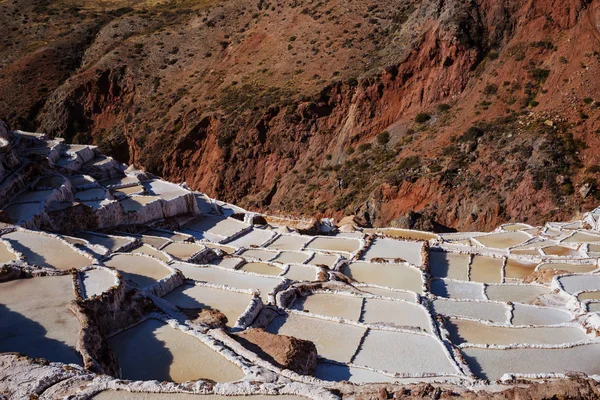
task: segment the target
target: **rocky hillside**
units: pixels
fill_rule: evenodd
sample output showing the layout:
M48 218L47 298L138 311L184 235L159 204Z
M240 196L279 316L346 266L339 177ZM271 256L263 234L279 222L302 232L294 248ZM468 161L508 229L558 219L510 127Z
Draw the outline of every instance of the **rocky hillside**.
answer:
M39 130L80 143L94 143L118 159L246 207L281 214L342 216L355 214L366 224L435 229L485 230L516 219L532 224L570 217L597 204L600 197L600 0L516 0L376 1L258 0L86 1L0 0L0 119L6 119L13 129Z

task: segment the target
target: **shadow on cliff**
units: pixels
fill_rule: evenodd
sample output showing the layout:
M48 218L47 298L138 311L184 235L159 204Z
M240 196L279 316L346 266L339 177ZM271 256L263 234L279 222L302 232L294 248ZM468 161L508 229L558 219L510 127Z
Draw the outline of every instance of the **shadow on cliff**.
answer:
M28 318L21 314L11 310L4 305L0 304L0 352L18 352L31 357L38 358L44 358L50 361L57 362L72 363L82 365L82 359L76 349L58 340L47 337L47 330L39 323ZM72 332L73 336L77 335L77 332Z

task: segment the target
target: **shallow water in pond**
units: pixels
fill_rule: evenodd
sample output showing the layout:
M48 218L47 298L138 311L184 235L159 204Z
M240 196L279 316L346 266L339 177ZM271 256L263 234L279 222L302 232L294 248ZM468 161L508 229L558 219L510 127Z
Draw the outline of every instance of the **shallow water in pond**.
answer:
M245 264L239 269L244 271L264 275L280 275L284 270L273 265L268 264L259 262L249 262Z
M440 373L457 373L456 369L447 357L442 344L433 337L428 335L421 335L408 333L370 330L367 335L353 363L391 372L416 374L433 372Z
M165 263L170 261L169 258L164 253L149 245L143 244L145 245L143 245L132 250L130 250L130 253L134 254L136 253L140 253L149 255L159 259Z
M588 305L588 312L600 312L600 302L590 302Z
M557 344L574 342L585 340L586 336L583 330L575 327L532 327L518 328L494 326L487 325L476 321L452 319L446 322L446 328L449 332L451 341L456 344L466 343L506 345L519 343L534 344Z
M300 264L308 259L309 255L305 253L300 253L284 251L279 254L273 261L280 262L278 263L286 264L291 263L289 264L296 263Z
M423 281L421 273L417 268L402 264L398 265L386 264L375 264L363 262L354 262L344 267L343 273L352 278L360 282L374 284L399 289L409 290L421 294Z
M293 395L273 395L231 396L209 395L202 395L166 393L140 393L121 391L105 391L91 397L91 399L96 400L160 400L164 399L169 400L308 400L307 398Z
M600 242L600 235L586 233L584 232L576 232L575 234L570 237L562 241L565 243L569 243L573 242L582 243L587 243Z
M274 257L277 253L259 249L248 249L250 250L245 250L241 255L245 258L254 258L263 261L268 260Z
M369 230L371 231L383 234L391 237L398 238L410 239L419 240L427 240L439 238L436 234L420 231L395 228L382 228L384 229L379 229Z
M74 176L70 176L69 179L71 181L72 185L76 187L80 187L94 183L95 181L92 177L83 175L76 175Z
M172 231L167 231L151 229L150 230L144 231L144 235L146 235L168 239L176 242L180 241L181 242L188 240L190 236L183 235Z
M11 222L16 224L20 222L24 222L29 220L38 213L42 211L42 203L23 203L19 204L11 204L3 208L8 215Z
M568 247L562 246L548 246L550 247L545 247L541 250L547 255L566 256L575 256L580 254L579 251Z
M207 232L215 235L219 235L224 237L228 237L235 234L248 227L249 225L237 220L233 218L228 218L217 216L212 217L202 217L184 226L188 229L200 232Z
M475 255L470 268L470 280L475 282L490 283L502 283L502 267L504 262L502 258L497 258Z
M184 195L190 193L190 192L180 186L164 181L156 179L157 180L153 180L142 182L141 185L145 187L148 193L158 196L166 200L173 199Z
M40 202L46 199L54 190L38 190L32 191L28 190L18 194L12 201L12 203L35 202Z
M484 246L494 248L499 248L504 249L510 247L515 246L522 243L530 238L530 236L523 232L516 231L510 232L498 233L484 236L480 236L475 239L484 245Z
M233 327L239 317L246 309L250 303L252 295L221 289L196 285L184 285L175 289L164 297L165 300L181 308L201 308L205 309L218 310L228 318L227 327Z
M580 276L574 275L572 276L566 276L558 278L561 284L566 292L572 294L582 291L589 291L598 290L600 287L600 275L584 275Z
M157 249L161 248L163 246L170 241L166 238L156 237L148 235L140 235L139 237L142 242L151 246Z
M71 275L16 280L0 283L0 352L19 352L32 357L41 357L53 361L81 364L82 360L76 349L77 335L80 327L77 318L69 309L70 302L75 298Z
M399 258L416 266L421 266L422 262L421 254L422 242L406 241L384 238L375 238L361 258L369 261L374 258L381 258L393 260Z
M142 288L150 286L159 280L171 274L170 270L159 262L148 257L125 254L118 254L103 263L107 266L114 268L122 272L123 279L127 279L132 281Z
M126 212L134 212L139 211L143 207L148 204L154 201L158 201L160 198L156 196L135 196L133 197L127 198L121 201L120 202Z
M490 302L454 301L440 298L433 301L433 307L436 313L448 316L454 316L485 320L497 323L508 323L508 308L504 303Z
M394 382L398 379L372 371L360 368L350 367L345 365L333 364L321 362L317 364L317 367L315 373L315 377L327 381L339 382L345 380L356 384L374 382Z
M119 248L133 242L133 240L125 237L109 236L98 235L84 232L81 232L77 234L77 238L78 237L88 241L89 243L102 246L114 252Z
M431 283L431 293L437 296L455 299L486 300L483 294L483 287L482 283L472 282L453 281L441 279L434 279Z
M440 252L431 251L430 254L430 269L432 276L440 278L450 278L459 280L468 281L468 267L470 256L467 254Z
M290 280L303 281L307 281L311 282L316 280L317 271L314 267L308 266L290 265L288 270L284 276Z
M528 304L526 303L533 303L538 296L550 293L550 289L542 286L530 285L491 285L486 287L486 293L489 299L489 300L517 302Z
M324 265L331 268L337 262L338 258L337 256L317 253L306 263L313 265Z
M558 263L541 263L537 270L553 269L558 270L563 270L575 273L585 273L593 271L599 267L595 264L588 264L584 265L580 264Z
M584 292L580 293L577 297L579 301L592 300L600 300L600 291L595 291L591 292Z
M62 185L63 181L63 177L56 175L52 176L49 176L40 178L36 183L35 182L34 188L38 189L43 188L58 188Z
M196 253L204 249L204 246L194 243L187 243L173 242L162 248L162 250L174 257L182 260L186 260Z
M504 373L514 373L537 374L549 373L582 372L589 374L600 374L600 365L597 361L600 356L600 344L592 344L563 349L536 349L532 348L516 349L494 349L470 348L460 349L464 357L474 373L482 379L497 380L501 378Z
M503 226L502 228L506 231L513 231L520 230L524 229L531 228L530 226L525 224L519 223L515 223L511 224L508 224Z
M569 312L559 309L553 308L538 307L531 305L527 305L516 303L514 305L512 324L515 325L553 325L565 323L571 321L573 318Z
M271 249L282 250L300 250L311 238L306 236L288 235L282 235L266 247Z
M274 236L274 233L271 231L259 229L252 229L251 231L245 234L240 236L234 240L226 243L227 245L238 248L241 247L250 247L259 246L266 242Z
M23 254L28 262L36 265L50 267L63 270L67 270L73 268L80 268L84 266L92 264L92 260L78 253L62 241L56 238L42 234L25 231L16 231L2 236L2 239L9 241L12 247L17 251Z
M220 382L236 381L244 377L242 370L228 360L196 338L157 320L150 319L108 339L109 345L117 356L122 373L124 379L139 380L152 380L182 382L198 379L210 379Z
M275 318L268 326L266 331L276 334L293 336L302 339L311 341L316 345L318 354L328 359L340 362L349 362L359 345L361 339L366 330L364 328L305 316L293 315L283 315Z
M294 302L291 308L316 314L347 319L355 321L360 320L362 303L363 299L359 297L354 297L323 293L317 293L304 297L298 297Z
M358 289L364 292L379 296L402 299L413 302L416 302L416 295L411 292L407 292L395 291L393 290L374 287L357 286L357 290Z
M143 186L139 185L133 185L135 186L130 186L121 188L111 189L110 191L113 195L117 197L128 196L134 194L143 194L145 190Z
M8 250L8 248L5 243L4 243L0 241L0 264L6 263L10 261L18 259L17 258L17 256Z
M523 280L528 276L535 271L537 264L525 261L521 261L513 258L508 258L505 267L505 279L514 279Z
M307 248L316 250L331 251L349 252L350 253L355 251L360 248L360 242L355 239L350 239L330 237L317 237L307 245Z
M92 188L78 191L77 191L74 198L78 201L83 201L103 199L107 198L106 189L102 188Z
M92 269L82 273L81 282L82 297L89 298L95 295L101 295L101 294L117 284L116 276L104 269Z
M403 302L379 299L366 298L361 318L361 322L375 324L380 323L393 324L402 327L417 327L424 331L431 331L429 314L425 309L415 304Z
M206 242L202 242L202 244L209 248L214 249L218 249L229 255L235 252L237 250L234 248L229 246L216 244L214 243Z

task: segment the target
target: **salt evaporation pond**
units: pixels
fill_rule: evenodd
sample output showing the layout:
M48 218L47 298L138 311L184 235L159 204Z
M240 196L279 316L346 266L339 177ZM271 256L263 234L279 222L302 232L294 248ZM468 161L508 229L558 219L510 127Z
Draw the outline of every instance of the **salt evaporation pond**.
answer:
M79 364L83 363L76 349L77 337L80 328L79 321L69 308L70 302L75 299L72 279L71 275L65 275L16 280L0 283L0 352L19 352L28 356L45 358L50 361Z
M291 280L302 281L311 281L311 282L316 280L317 271L314 267L306 266L294 265L290 265L288 271L283 275L287 278Z
M374 330L370 330L367 334L353 363L366 366L376 369L397 373L413 374L436 373L458 374L457 369L450 360L441 342L429 335Z
M429 257L431 274L435 277L456 279L459 280L468 281L469 265L470 256L467 254L431 251Z
M470 269L470 280L475 282L490 283L502 283L502 267L504 262L503 259L476 255L473 258Z
M488 325L477 321L452 319L446 322L446 328L449 332L451 341L456 344L467 343L505 345L520 343L533 344L557 344L575 342L581 341L587 338L583 330L576 327L525 327L519 328Z
M161 249L163 251L178 259L183 260L187 260L193 255L204 249L204 246L198 244L192 243L188 243L174 242L170 243Z
M487 247L504 249L515 246L524 242L530 238L529 234L519 231L509 232L499 233L482 236L479 236L475 239L482 244Z
M579 231L577 232L571 236L563 240L564 243L570 243L574 242L579 243L589 243L600 242L600 235L588 233Z
M86 189L76 192L75 197L76 201L84 201L104 199L108 197L107 196L106 189L102 188L89 188L91 189Z
M364 292L379 296L385 297L402 299L413 302L416 302L416 296L414 292L399 291L382 288L365 286L357 286L358 289Z
M164 297L164 299L181 308L199 308L217 310L224 314L228 320L227 327L233 327L239 317L246 309L250 303L253 295L226 290L198 285L184 285L175 289Z
M216 217L202 217L184 226L188 229L200 232L205 232L224 237L229 237L249 227L249 225L237 220L233 218L227 218L215 216Z
M282 269L276 266L270 264L258 262L247 262L239 269L244 271L264 275L279 275L284 272Z
M59 239L48 235L30 231L24 231L18 230L1 236L3 239L8 241L14 249L24 255L28 263L40 266L54 268L62 270L68 270L72 268L79 268L92 264L92 259L85 256L77 252L66 243Z
M32 191L28 190L18 194L12 201L14 203L22 203L29 202L27 203L36 202L40 202L44 200L51 194L52 194L53 190L38 190Z
M306 263L313 265L324 265L328 267L333 267L338 260L338 256L317 253Z
M365 260L370 260L374 258L393 259L400 258L411 264L418 266L422 264L421 252L422 246L421 242L406 241L384 238L375 238L367 250L361 258Z
M113 236L104 235L100 235L84 232L80 232L76 236L83 239L94 245L100 245L108 249L113 252L120 248L133 242L133 240L128 238Z
M598 269L598 265L594 264L581 264L559 263L544 263L539 265L538 270L554 269L555 270L562 270L575 273L584 273L591 272Z
M158 320L150 319L135 326L108 339L109 345L116 355L118 359L123 378L133 380L151 380L181 382L199 379L209 379L219 382L227 382L242 379L244 375L241 369L195 337L187 334Z
M530 226L525 224L519 223L513 223L511 224L503 225L502 228L503 230L508 231L515 231L524 229L531 228Z
M351 253L358 250L360 247L360 243L357 239L352 239L329 237L315 237L309 244L308 242L307 248L315 250L330 251L335 251Z
M307 398L293 395L259 395L237 396L203 395L176 393L144 393L138 392L116 391L107 390L91 397L91 399L96 400L163 400L161 399L170 400L307 400Z
M202 244L209 248L213 249L217 249L222 251L226 254L232 254L237 250L234 248L229 246L208 242L202 242Z
M298 338L312 341L316 346L319 355L331 360L345 363L349 362L358 347L362 337L366 331L364 328L356 326L334 322L312 317L291 314L276 317L268 326L266 330L271 333L282 335L294 336Z
M133 194L143 194L145 190L144 186L138 185L135 185L131 186L119 188L109 190L113 195L121 197L124 196L129 196Z
M530 285L490 285L486 287L486 294L489 300L527 303L531 304L540 296L550 293L550 289L544 286Z
M81 283L82 297L86 298L90 298L96 295L100 295L117 284L117 279L113 274L105 269L93 269L85 271L81 275Z
M402 264L377 264L362 262L353 262L343 268L343 273L356 281L399 289L409 290L421 294L423 293L422 289L423 281L422 274L417 268Z
M303 248L306 243L310 240L310 237L294 235L281 235L275 240L266 247L271 249L280 250L299 250Z
M579 301L592 300L600 300L600 291L594 291L590 292L584 292L580 293L577 297Z
M486 299L483 293L483 286L481 283L471 282L455 281L443 279L435 279L431 281L431 293L437 296L455 299L480 300L486 300ZM490 300L494 300L491 297Z
M422 240L426 241L432 239L437 239L438 235L428 232L396 228L380 228L382 229L370 230L364 230L367 232L374 232L388 236L396 238L405 239Z
M590 302L588 305L588 312L600 312L600 302Z
M166 200L170 200L190 193L189 191L179 186L172 183L160 180L152 180L148 181L145 181L141 183L146 189L149 193L153 195L158 196Z
M422 307L408 302L394 301L381 299L365 298L364 302L363 311L361 318L361 322L373 324L393 324L402 327L415 327L424 331L431 331L430 320L430 314Z
M592 291L600 289L600 276L596 275L573 275L571 276L565 276L558 278L560 283L566 292L570 294L574 294L581 291Z
M11 204L3 208L8 215L12 223L17 223L27 221L31 219L34 216L42 211L42 203L22 203L18 204Z
M177 242L182 242L186 241L190 239L190 235L185 235L171 231L154 229L150 229L144 232L144 236L148 236L157 237L168 239Z
M142 288L149 287L159 280L171 274L171 271L161 263L149 257L126 254L118 254L103 263L107 266L119 270L122 274L124 279L132 281Z
M0 264L6 263L17 259L17 256L10 251L4 242L0 241Z
M241 255L245 258L255 258L262 261L269 260L274 257L278 253L259 249L248 249L250 250L245 250Z
M234 247L250 247L259 246L266 242L273 237L274 233L271 231L259 229L252 229L250 232L246 233L227 243L227 245Z
M49 176L43 177L38 180L34 186L34 188L38 189L43 188L58 188L62 185L63 181L63 177L62 177L58 175L52 175L54 176Z
M348 381L357 384L365 383L394 382L398 379L370 370L343 365L321 362L316 365L315 377L327 381L332 381L336 382L343 381Z
M164 253L149 245L145 244L141 246L131 250L130 252L134 254L137 253L145 254L157 258L165 263L170 261L169 257L164 254Z
M556 308L541 307L516 303L513 306L513 317L511 321L513 325L553 325L562 324L571 321L574 317L567 311Z
M125 212L136 212L146 205L152 202L160 200L160 197L154 196L147 196L137 195L125 199L120 202Z
M243 258L240 258L232 256L230 257L225 257L216 259L211 261L211 265L218 266L223 268L232 269L232 270L237 268L241 263L245 262Z
M546 255L565 256L576 256L580 255L579 251L578 250L563 246L550 246L542 248L542 250Z
M506 260L505 271L505 279L511 279L522 280L534 272L537 265L536 263L518 260L513 258L509 258Z
M506 323L508 318L508 308L506 304L502 303L487 301L462 301L439 298L433 301L433 306L435 313L447 316L455 316L475 319L486 320L497 323Z
M348 296L323 293L316 293L305 297L298 297L294 302L292 308L294 309L327 316L347 319L357 321L361 318L361 310L363 299L359 297Z
M305 253L300 253L284 251L280 253L277 257L272 260L284 264L289 264L296 263L300 264L308 259L309 255Z
M591 344L562 349L545 349L527 348L505 349L466 348L460 349L464 357L473 372L481 379L498 380L506 373L539 374L574 372L581 372L589 374L600 374L600 364L597 360L600 356L600 344Z

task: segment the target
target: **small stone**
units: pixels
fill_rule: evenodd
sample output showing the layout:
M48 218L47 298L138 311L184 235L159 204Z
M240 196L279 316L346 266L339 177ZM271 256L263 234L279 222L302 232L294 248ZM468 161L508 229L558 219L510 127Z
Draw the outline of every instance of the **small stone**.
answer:
M591 193L592 187L589 183L586 183L580 187L579 192L582 198L585 198Z

